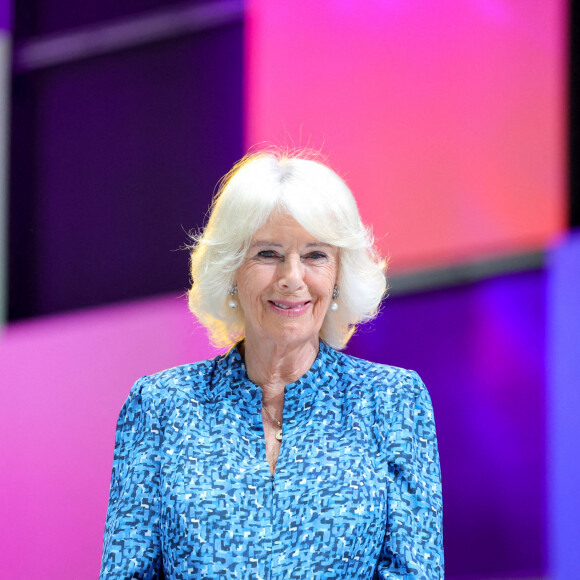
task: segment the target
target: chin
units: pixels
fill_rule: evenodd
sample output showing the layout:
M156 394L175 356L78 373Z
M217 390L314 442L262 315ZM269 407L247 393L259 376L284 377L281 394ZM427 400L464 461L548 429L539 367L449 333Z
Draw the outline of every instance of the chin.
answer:
M271 332L266 335L275 342L290 344L296 344L314 342L318 342L319 337L319 333L298 328L294 325L294 327L280 328L275 332Z

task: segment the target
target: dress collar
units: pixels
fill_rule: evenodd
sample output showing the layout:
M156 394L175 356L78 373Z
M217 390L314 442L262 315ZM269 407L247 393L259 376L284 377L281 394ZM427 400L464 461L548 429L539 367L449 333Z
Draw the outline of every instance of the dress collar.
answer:
M289 384L285 387L284 420L290 419L296 414L310 409L323 382L333 374L332 370L335 351L324 342L319 341L319 350L315 360L309 370L295 382ZM236 397L247 412L254 413L261 412L262 402L262 389L248 378L247 371L236 344L231 350L222 357L223 377L231 384L231 394Z

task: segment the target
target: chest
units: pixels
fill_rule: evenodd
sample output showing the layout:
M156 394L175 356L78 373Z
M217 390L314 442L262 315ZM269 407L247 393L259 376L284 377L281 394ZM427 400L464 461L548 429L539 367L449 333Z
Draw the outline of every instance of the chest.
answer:
M236 577L292 577L305 569L311 578L313 569L320 569L321 578L326 577L328 566L345 567L344 577L365 577L350 569L373 561L381 546L387 519L387 469L379 460L379 453L367 420L363 420L358 409L342 405L316 404L284 419L284 432L275 474L271 475L267 457L261 412L244 413L226 401L210 407L181 409L166 430L161 460L161 525L164 544L172 556L179 555L171 565L218 575L236 569Z
M181 410L179 424L176 420L170 425L162 453L161 487L167 512L172 512L172 519L183 513L195 513L197 520L224 517L251 520L256 509L264 507L295 511L297 521L303 520L312 511L322 518L324 513L345 514L350 511L358 519L386 508L386 466L380 465L378 449L367 422L360 420L357 409L349 407L342 409L326 405L318 410L315 405L306 412L285 419L283 440L280 446L276 472L272 476L269 467L261 413L247 415L223 403L210 408ZM354 514L357 507L364 513Z

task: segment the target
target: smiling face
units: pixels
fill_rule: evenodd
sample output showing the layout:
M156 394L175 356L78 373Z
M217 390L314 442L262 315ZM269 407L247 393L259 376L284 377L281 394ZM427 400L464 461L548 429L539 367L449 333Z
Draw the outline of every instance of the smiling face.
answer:
M236 275L239 303L244 313L246 341L271 340L286 346L310 342L317 345L320 330L329 307L338 272L338 251L336 247L321 242L312 236L290 216L275 214L254 236L244 261Z

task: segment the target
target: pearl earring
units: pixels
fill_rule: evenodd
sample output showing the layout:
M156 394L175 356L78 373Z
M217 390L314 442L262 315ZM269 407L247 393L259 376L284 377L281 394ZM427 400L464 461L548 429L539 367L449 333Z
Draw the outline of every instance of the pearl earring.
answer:
M333 291L332 297L332 301L330 306L330 310L334 311L338 310L338 303L335 301L338 299L339 295L339 290L338 285L335 285Z
M229 307L233 309L237 308L237 301L233 298L237 293L237 285L235 282L233 285L228 292L228 293L231 297L228 302Z

